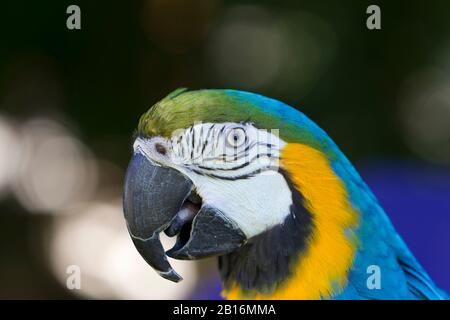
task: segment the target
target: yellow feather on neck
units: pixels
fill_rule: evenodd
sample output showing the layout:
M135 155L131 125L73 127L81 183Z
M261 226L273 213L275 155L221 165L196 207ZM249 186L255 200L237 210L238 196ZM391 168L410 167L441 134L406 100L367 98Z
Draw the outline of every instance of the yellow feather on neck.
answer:
M319 151L303 144L287 144L281 152L280 161L281 168L287 172L294 186L302 195L305 200L305 207L311 213L313 221L313 232L309 238L306 250L292 267L292 275L272 293L268 295L257 293L250 298L254 299L315 299L328 298L346 285L348 272L352 264L356 249L354 243L344 231L356 227L358 220L358 216L349 202L347 192L342 181L334 172L325 156ZM245 299L237 283L231 290L224 290L222 294L228 299Z

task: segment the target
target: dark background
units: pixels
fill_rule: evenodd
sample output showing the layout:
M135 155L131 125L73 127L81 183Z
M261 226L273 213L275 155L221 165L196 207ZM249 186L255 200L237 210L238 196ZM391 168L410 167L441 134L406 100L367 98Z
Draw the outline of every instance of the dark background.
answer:
M450 95L450 1L296 1L147 0L143 1L2 1L0 8L0 298L218 298L219 288L214 260L181 265L183 275L198 274L189 282L176 287L161 281L142 262L126 236L120 202L122 177L130 156L132 134L140 115L176 87L243 89L274 97L300 109L326 130L360 171L417 257L440 286L450 292ZM81 290L66 290L67 265L78 265L82 272ZM381 30L368 30L366 9L371 3L381 6ZM81 30L68 30L66 9L71 3L81 7Z

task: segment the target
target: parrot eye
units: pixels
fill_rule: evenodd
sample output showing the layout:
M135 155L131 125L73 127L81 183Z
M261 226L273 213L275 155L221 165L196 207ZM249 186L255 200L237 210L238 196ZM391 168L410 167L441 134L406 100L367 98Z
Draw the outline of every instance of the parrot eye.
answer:
M230 131L227 136L227 142L229 146L235 148L240 146L244 143L246 139L246 135L244 129L240 128L235 128L231 130Z

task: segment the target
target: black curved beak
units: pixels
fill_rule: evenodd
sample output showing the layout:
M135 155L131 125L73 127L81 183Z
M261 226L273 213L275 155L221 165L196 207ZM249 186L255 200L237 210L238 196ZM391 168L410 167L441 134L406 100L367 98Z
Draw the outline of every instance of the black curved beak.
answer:
M238 227L218 210L206 205L200 207L201 203L194 204L187 199L192 199L193 187L192 181L176 170L158 165L149 161L141 152L136 152L131 160L126 174L123 199L125 217L130 235L136 248L147 263L166 279L177 282L183 279L173 270L169 263L158 235L164 230L169 236L178 235L175 246L167 252L168 256L178 259L194 259L228 253L245 243L246 237Z
M125 218L130 235L137 249L147 263L157 271L164 278L176 282L183 280L173 269L168 262L162 245L159 238L159 233L165 229L176 215L184 201L188 196L192 187L192 182L175 170L152 164L142 153L135 153L128 167L125 180L123 200Z

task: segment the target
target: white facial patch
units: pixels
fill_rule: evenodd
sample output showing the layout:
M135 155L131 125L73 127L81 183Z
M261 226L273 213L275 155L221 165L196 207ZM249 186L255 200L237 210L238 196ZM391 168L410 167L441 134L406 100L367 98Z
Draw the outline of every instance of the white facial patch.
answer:
M273 130L269 131L255 128L252 124L223 123L219 124L205 123L207 124L197 124L187 129L176 133L171 139L174 161L182 166L202 174L227 179L253 174L259 170L265 170L277 168L280 150L287 144L277 136L278 130Z

